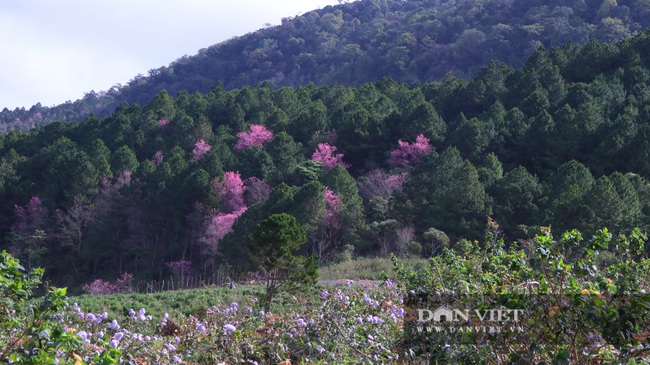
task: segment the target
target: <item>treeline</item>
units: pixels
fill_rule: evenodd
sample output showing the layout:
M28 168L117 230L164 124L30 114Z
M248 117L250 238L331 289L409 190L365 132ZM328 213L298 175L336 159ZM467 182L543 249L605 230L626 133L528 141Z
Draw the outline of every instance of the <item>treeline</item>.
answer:
M220 83L207 94L181 92L174 98L162 91L146 106L124 104L106 118L91 117L80 123L54 123L22 134L14 131L0 137L0 246L7 248L29 266L45 266L57 284L81 284L98 277L113 278L128 270L139 278L157 279L175 272L209 273L222 264L244 269L250 253L247 242L257 223L274 213L290 213L309 234L303 252L319 256L322 262L358 255L397 254L427 255L485 229L509 241L527 236L529 227L543 223L558 231L576 227L588 235L601 226L618 233L636 226L650 228L650 143L650 31L616 45L594 42L536 51L519 71L500 63L490 63L470 82L450 75L440 82L408 85L387 78L355 87L307 85L303 87L274 89L267 84L227 92Z
M318 85L336 83L348 86L377 81L386 75L401 83L440 81L448 72L467 80L476 75L480 67L495 59L517 68L540 46L548 48L569 42L583 44L592 38L611 43L622 40L650 26L650 5L644 0L577 0L573 1L475 0L446 1L432 0L362 0L326 8L283 20L282 25L264 29L200 50L197 55L182 57L168 66L150 70L148 75L138 75L126 85L117 85L107 92L91 92L82 99L53 107L35 106L29 109L4 110L0 114L0 133L15 129L23 131L55 121L79 121L94 113L101 117L110 114L123 102L147 104L163 88L173 95L183 90L207 93L219 80L228 91L266 82L273 87L294 87L312 82Z

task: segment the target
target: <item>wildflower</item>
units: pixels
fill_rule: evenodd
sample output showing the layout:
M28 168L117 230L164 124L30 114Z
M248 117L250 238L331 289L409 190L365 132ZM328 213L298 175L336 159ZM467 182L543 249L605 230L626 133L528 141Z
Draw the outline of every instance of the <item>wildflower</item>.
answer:
M113 340L114 339L119 341L124 335L122 332L118 332L113 336Z
M90 313L89 312L86 316L86 320L87 319L92 322L96 321L95 320L95 318L94 314Z
M238 307L238 303L234 302L232 302L230 307L236 311Z
M174 362L178 363L182 363L182 359L177 355L174 355L172 359L173 359Z
M346 282L346 286L349 287L355 282L352 280L347 280Z
M307 325L307 323L301 318L300 318L295 321L297 326L300 327L306 327Z
M325 299L329 297L330 297L330 293L328 291L324 290L321 294L321 298Z
M248 314L251 314L252 312L253 311L251 307L246 307L246 310Z
M235 326L234 326L230 324L227 324L222 327L229 332L233 332L236 331L236 330Z
M169 351L176 351L176 347L172 344L165 344L165 345Z
M97 337L99 338L103 338L104 337L104 333L101 331L97 333Z
M317 349L318 354L322 354L325 350L325 349L321 347Z
M111 347L116 348L119 346L119 341L115 339L112 339L109 344Z
M107 328L115 330L119 330L120 328L119 324L118 324L117 320L113 319L112 322L106 325Z
M128 313L130 317L134 317L135 315L135 311L132 309L130 309Z
M196 326L197 329L201 332L205 333L207 331L206 328L205 324L203 323L197 323Z

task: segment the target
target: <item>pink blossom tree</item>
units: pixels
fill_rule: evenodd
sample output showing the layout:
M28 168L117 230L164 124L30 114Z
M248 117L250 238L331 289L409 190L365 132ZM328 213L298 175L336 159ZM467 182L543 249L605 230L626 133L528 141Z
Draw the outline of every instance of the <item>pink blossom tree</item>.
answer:
M195 147L192 152L192 155L191 162L195 162L202 158L211 148L212 147L203 140L203 138L195 143Z
M218 253L219 243L228 233L232 232L232 227L237 219L247 210L247 206L242 206L240 209L229 213L218 213L213 215L208 218L206 230L204 236L200 238L199 243L201 243L201 254L204 259L204 271L213 264L215 254Z
M325 208L322 219L317 230L311 234L310 233L314 253L320 260L324 259L328 251L330 251L336 245L338 234L341 230L342 226L341 213L342 209L341 198L329 188L325 187L323 194L325 202Z
M223 213L230 213L241 209L244 205L244 192L246 188L239 172L227 171L221 181L217 180L213 181L213 186L217 189L221 200L220 211Z
M237 150L247 149L252 148L256 146L262 146L273 138L273 133L267 129L264 125L252 124L250 132L240 132L237 134L238 140L234 147Z
M337 165L337 164L342 166L347 169L350 166L342 161L344 154L336 154L336 147L330 145L326 143L319 143L316 149L312 155L312 160L317 162L321 162L326 169L330 169Z
M332 190L326 187L324 191L324 197L326 205L325 219L328 226L333 225L341 206L341 200L339 196L335 194Z
M433 150L428 138L421 134L416 137L416 141L412 143L405 142L401 140L397 141L399 145L398 149L391 152L391 157L389 163L391 167L410 167L420 162L423 158Z

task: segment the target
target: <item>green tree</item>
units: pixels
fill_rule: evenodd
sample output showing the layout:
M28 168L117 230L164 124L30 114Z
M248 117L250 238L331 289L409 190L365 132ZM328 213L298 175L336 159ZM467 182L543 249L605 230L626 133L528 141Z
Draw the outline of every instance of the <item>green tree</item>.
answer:
M295 218L287 213L272 215L258 224L249 242L250 257L253 264L264 273L266 281L266 289L265 312L270 312L272 301L285 286L304 285L315 284L318 277L315 259L298 255L297 252L307 239L304 229L297 223Z

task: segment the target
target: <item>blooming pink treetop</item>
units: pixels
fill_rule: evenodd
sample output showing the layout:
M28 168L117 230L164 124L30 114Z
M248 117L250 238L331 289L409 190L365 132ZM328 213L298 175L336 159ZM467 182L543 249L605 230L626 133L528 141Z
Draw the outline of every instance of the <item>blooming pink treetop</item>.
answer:
M237 150L248 149L257 146L261 146L273 138L273 133L267 129L264 125L252 124L250 132L241 132L237 134L238 141L234 147Z
M423 158L433 150L428 138L421 134L416 137L416 141L413 143L404 142L401 140L397 141L399 145L398 149L391 152L391 157L389 163L391 167L407 167L412 166L420 162Z
M167 127L169 124L169 120L167 119L163 119L158 122L158 126L163 129L167 128Z
M202 250L205 255L213 255L217 252L219 243L228 233L232 232L232 228L237 218L243 214L247 210L247 206L242 206L240 209L229 213L219 213L209 218L205 234L200 240L203 245Z
M202 139L195 143L195 147L192 152L192 156L191 162L195 162L197 161L205 155L211 148L212 147L208 144Z
M330 217L334 216L339 209L340 209L341 201L340 197L337 195L330 189L326 187L324 191L324 197L326 205L327 211L327 216Z
M229 171L225 173L224 177L221 181L217 180L214 181L213 185L218 191L221 201L221 205L220 210L224 213L229 213L240 210L241 208L245 206L244 201L244 192L246 188L239 172Z
M320 143L312 155L312 160L322 163L326 169L330 169L337 165L337 164L342 166L347 169L350 166L342 161L344 154L336 154L336 147L330 145L326 143Z

